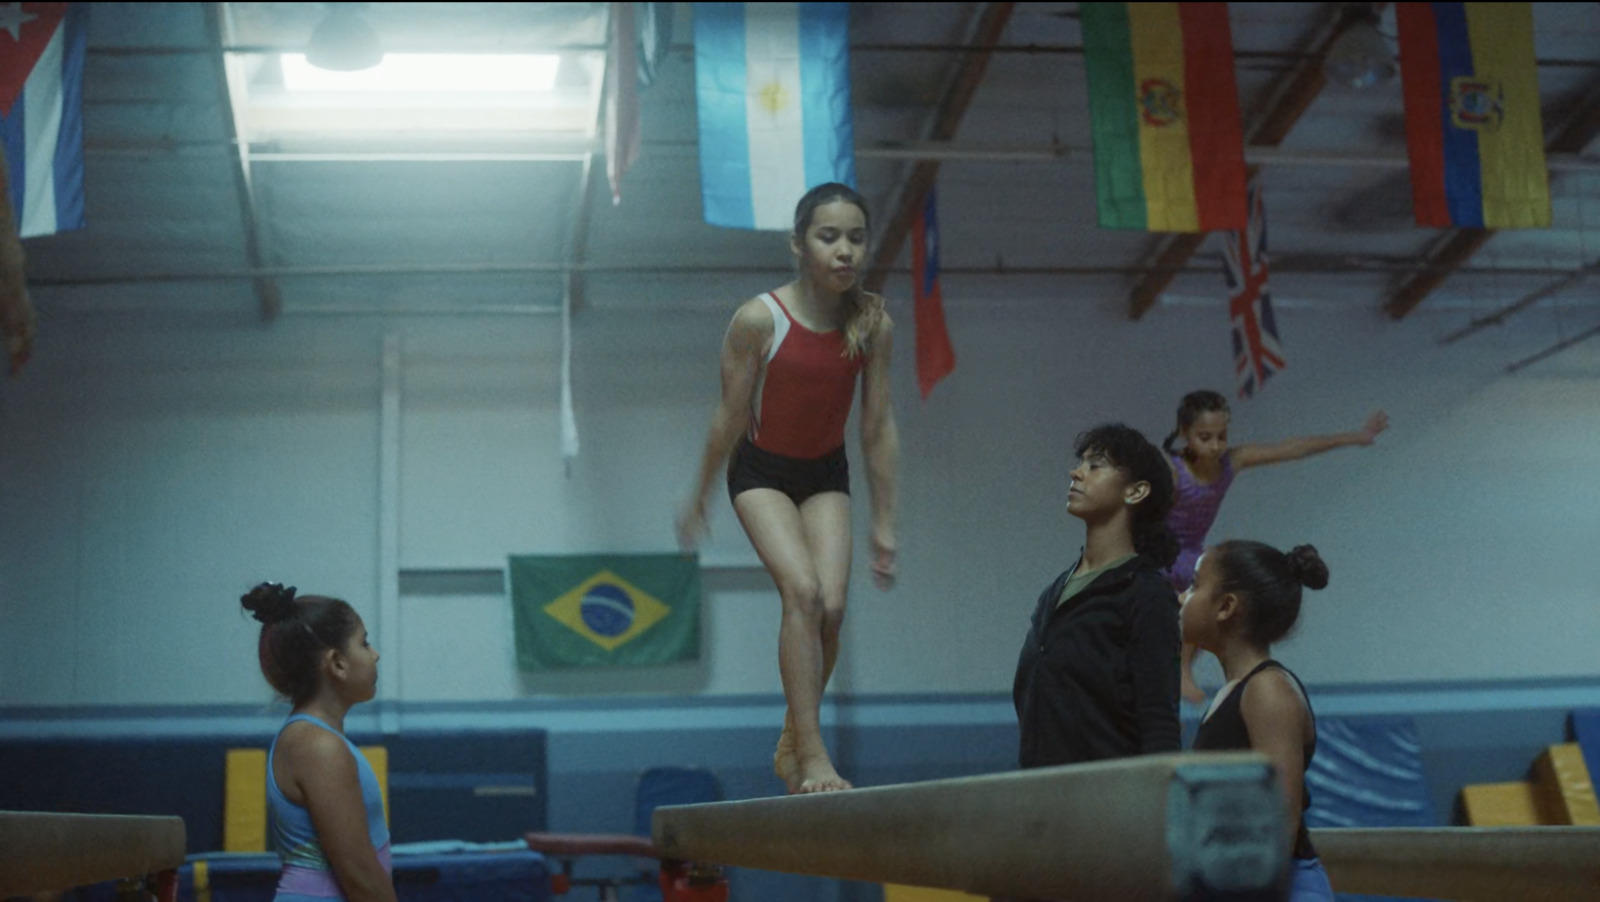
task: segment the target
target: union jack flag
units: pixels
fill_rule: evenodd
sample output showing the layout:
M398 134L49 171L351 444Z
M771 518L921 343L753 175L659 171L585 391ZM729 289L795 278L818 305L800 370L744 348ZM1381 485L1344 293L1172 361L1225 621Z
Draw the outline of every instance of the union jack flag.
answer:
M1232 323L1232 340L1239 398L1251 398L1270 376L1287 366L1275 322L1268 282L1267 230L1261 191L1253 185L1249 192L1248 228L1244 231L1225 232L1225 274L1230 294L1230 315Z

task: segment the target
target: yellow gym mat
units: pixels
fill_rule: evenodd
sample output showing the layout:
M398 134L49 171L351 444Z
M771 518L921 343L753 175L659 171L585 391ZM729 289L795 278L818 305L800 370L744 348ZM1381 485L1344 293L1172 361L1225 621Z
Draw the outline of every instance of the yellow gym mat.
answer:
M1549 746L1536 760L1532 769L1532 782L1544 824L1556 825L1574 825L1591 826L1600 825L1600 807L1597 803L1594 787L1579 745L1575 742Z
M267 749L229 749L226 754L223 836L223 852L263 852L268 850L266 796ZM387 751L385 746L364 746L359 749L371 765L377 778L384 803L386 822L389 817Z
M1469 785L1461 789L1461 806L1467 825L1485 827L1534 826L1541 824L1539 805L1533 787L1530 783L1513 782Z
M976 899L984 899L988 897L980 897L956 891L888 884L884 884L884 902L971 902Z

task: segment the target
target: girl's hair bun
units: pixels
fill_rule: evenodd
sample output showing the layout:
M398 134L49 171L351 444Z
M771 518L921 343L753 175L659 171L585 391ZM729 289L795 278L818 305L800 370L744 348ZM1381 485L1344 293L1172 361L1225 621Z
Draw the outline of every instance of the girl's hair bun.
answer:
M296 606L295 601L296 587L284 587L281 583L261 583L240 598L242 606L251 612L255 619L264 624L273 624L294 617Z
M1320 590L1327 585L1329 577L1328 567L1313 546L1307 544L1293 547L1286 556L1291 576L1303 586L1315 590Z

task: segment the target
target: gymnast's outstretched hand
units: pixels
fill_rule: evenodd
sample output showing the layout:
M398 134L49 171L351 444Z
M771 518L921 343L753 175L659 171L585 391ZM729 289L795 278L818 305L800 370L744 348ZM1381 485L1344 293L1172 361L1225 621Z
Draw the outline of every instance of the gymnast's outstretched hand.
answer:
M1371 414L1364 423L1360 431L1365 438L1364 444L1370 445L1374 440L1376 436L1388 428L1389 422L1387 414L1381 409Z

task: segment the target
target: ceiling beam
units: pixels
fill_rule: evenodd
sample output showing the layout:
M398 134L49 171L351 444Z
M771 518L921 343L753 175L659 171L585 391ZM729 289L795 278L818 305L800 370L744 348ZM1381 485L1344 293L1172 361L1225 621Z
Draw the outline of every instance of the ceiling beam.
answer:
M1496 232L1491 229L1450 229L1426 256L1424 269L1401 283L1384 305L1384 311L1391 319L1400 320L1407 315L1474 255ZM1547 154L1578 154L1600 134L1600 81L1596 81L1571 109L1560 125L1551 134L1546 145ZM1496 322L1524 307L1514 306L1500 313ZM1583 260L1579 266L1586 267L1593 261Z
M1301 61L1275 80L1263 94L1263 104L1245 129L1245 144L1251 147L1278 147L1325 87L1324 63L1333 44L1361 19L1342 5L1336 16L1310 34L1305 42L1309 48ZM1177 273L1200 248L1208 232L1170 234L1157 239L1147 257L1152 271L1136 283L1129 295L1129 319L1138 320L1153 307ZM1247 178L1254 178L1260 167L1250 166Z
M214 70L220 90L220 108L226 140L232 146L232 172L240 213L248 268L253 271L263 269L264 257L250 170L248 142L240 140L234 97L235 87L230 73L226 48L229 44L226 2L211 2L204 5ZM255 275L252 279L262 321L271 323L282 309L282 297L277 281L268 276Z
M1442 346L1452 344L1490 326L1503 324L1507 318L1573 286L1592 276L1600 274L1600 265L1592 265L1563 275L1559 278L1525 295L1513 303L1487 314L1473 319L1465 326L1449 334L1439 341Z
M875 53L948 54L984 49L996 54L1042 56L1081 56L1085 53L1083 44L1007 44L987 48L964 43L857 42L850 45L850 53ZM1284 71L1310 55L1307 50L1290 51L1238 49L1234 53L1239 69ZM198 55L212 52L210 48L169 45L124 45L120 46L89 46L87 51L90 56L124 58L154 56ZM403 53L502 54L506 49L496 45L472 47L442 48L435 42L385 45L388 52ZM609 51L607 44L571 43L540 45L519 45L516 52L527 54L568 54ZM234 44L223 47L228 53L261 55L305 52L304 44ZM1600 69L1600 59L1560 57L1540 57L1535 62L1539 68L1564 69ZM680 55L692 55L693 43L672 44L668 52Z
M407 150L395 145L374 143L306 145L292 151L275 142L251 143L249 159L253 168L263 164L406 162L467 163L512 162L584 163L588 157L605 152L602 140L561 138L545 141L526 138L516 143L488 143L477 136L468 141L440 141L426 146L414 139ZM897 141L856 145L854 152L857 160L929 160L998 163L1027 162L1063 162L1082 165L1092 161L1092 147L1051 140L1047 143L1010 145L925 141ZM1244 151L1245 162L1255 168L1280 167L1407 169L1411 163L1403 148L1356 152L1247 146ZM84 152L96 157L142 157L203 156L234 143L220 139L159 140L86 142ZM1546 165L1550 172L1600 172L1600 159L1574 154L1546 154ZM654 157L698 154L696 140L652 140L641 144Z
M358 263L277 266L258 269L216 269L114 274L33 275L28 285L40 289L73 288L115 285L225 281L263 277L277 279L344 277L358 278L403 275L450 275L463 277L514 274L564 277L570 272L642 276L738 276L792 272L792 266L781 264L731 264L717 263L635 264L587 261L580 264L566 259L542 262L420 262ZM1274 272L1306 274L1411 273L1419 271L1419 263L1413 258L1370 256L1286 254L1273 257ZM1055 264L1044 266L991 265L942 267L941 272L949 276L1007 278L1048 277L1144 276L1152 269L1125 264L1067 265ZM1600 266L1578 271L1546 266L1512 267L1467 267L1464 272L1489 275L1546 277L1566 281L1600 274ZM1177 271L1192 274L1215 273L1214 267L1192 265ZM911 268L902 265L891 269L894 274L908 274Z
M1494 234L1494 230L1474 228L1449 229L1425 257L1422 271L1405 279L1384 305L1384 311L1394 320L1402 319L1482 248Z
M978 17L970 43L975 48L963 55L946 92L937 106L927 140L948 141L954 138L984 74L994 46L998 43L1016 5L1011 2L986 3ZM940 166L939 160L920 160L913 164L898 190L898 201L876 243L874 258L863 280L863 286L870 291L880 291L929 192L935 184Z
M1560 341L1548 348L1508 365L1505 370L1509 375L1527 367L1562 352L1578 344L1600 335L1600 325L1596 325L1578 334Z

